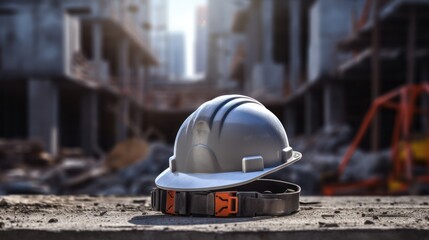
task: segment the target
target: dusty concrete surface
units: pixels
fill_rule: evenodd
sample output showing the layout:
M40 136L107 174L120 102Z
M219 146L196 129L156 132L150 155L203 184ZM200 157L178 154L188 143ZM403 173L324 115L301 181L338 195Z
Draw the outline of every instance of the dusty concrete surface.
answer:
M0 198L0 240L17 239L21 240L32 239L169 239L173 238L190 239L279 239L283 238L304 239L331 239L335 237L343 239L429 239L429 197L302 197L301 210L293 215L280 217L238 218L211 218L166 216L149 210L149 197L132 197L128 198L79 196L75 197L41 196L7 196Z

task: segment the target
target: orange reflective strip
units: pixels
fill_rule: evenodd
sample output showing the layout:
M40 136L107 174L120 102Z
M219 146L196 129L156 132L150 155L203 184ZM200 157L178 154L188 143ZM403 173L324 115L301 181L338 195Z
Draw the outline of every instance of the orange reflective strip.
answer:
M167 191L166 208L166 213L174 215L175 213L175 199L176 191Z

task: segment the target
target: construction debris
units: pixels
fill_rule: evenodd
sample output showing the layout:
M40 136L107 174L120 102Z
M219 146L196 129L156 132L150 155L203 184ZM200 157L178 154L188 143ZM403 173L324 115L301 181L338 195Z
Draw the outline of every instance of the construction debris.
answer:
M111 169L116 170L121 169L130 165L136 162L145 158L148 150L148 144L145 140L138 138L131 138L116 144L112 151L107 155L106 160L106 166Z
M45 151L41 142L32 140L18 140L8 141L0 139L0 172L5 169L9 169L13 165L15 166L23 164L35 166L44 166L52 164L54 162L54 158L50 154Z
M47 154L37 142L27 141L20 141L0 142L0 195L9 194L79 194L116 195L147 194L154 186L153 180L158 173L169 166L167 160L173 153L172 147L162 143L149 143L144 140L133 138L124 141L116 145L110 153L103 159L83 157L78 149L63 151L58 159L48 158L42 158Z
M302 187L302 193L305 195L321 194L321 183L323 182L335 172L353 135L350 126L342 125L333 128L329 131L322 130L310 136L304 137L298 137L291 140L297 151L303 152L303 159L296 164L290 166L269 177L297 183ZM344 183L367 179L375 177L386 177L390 166L389 149L373 153L369 153L362 150L357 150L341 178L337 180Z

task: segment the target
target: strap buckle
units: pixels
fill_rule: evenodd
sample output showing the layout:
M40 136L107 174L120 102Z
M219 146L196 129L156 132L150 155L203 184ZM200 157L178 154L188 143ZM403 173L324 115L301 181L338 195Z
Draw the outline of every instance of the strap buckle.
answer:
M218 217L227 217L231 215L234 215L238 213L238 197L236 197L236 192L216 192L215 195L215 216Z

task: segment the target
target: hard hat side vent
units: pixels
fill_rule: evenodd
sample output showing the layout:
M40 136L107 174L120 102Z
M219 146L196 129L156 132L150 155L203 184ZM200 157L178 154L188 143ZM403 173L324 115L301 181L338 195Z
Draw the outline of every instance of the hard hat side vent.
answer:
M245 173L249 172L260 171L264 170L264 161L262 156L247 156L249 157L244 157L242 160L242 171Z
M174 156L171 156L169 159L169 167L171 172L173 172L177 171L177 169L176 160Z
M283 149L281 154L282 160L283 162L287 162L292 156L293 151L291 147L289 146Z

